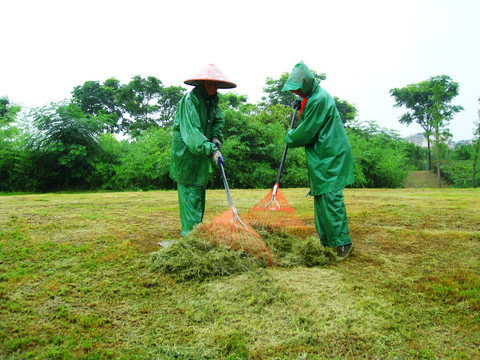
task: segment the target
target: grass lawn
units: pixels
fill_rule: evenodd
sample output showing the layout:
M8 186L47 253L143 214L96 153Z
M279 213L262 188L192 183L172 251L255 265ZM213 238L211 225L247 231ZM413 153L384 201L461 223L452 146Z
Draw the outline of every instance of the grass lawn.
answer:
M437 188L439 187L437 174L435 172L426 170L428 171L416 171L410 172L406 180L405 185L406 188ZM444 179L441 180L442 188L448 187L448 183L447 185Z
M344 191L351 233L355 246L354 252L347 260L318 267L260 267L231 276L209 278L203 281L178 281L172 276L152 269L152 254L159 250L158 241L177 239L180 232L177 193L172 191L109 193L20 195L0 197L0 359L480 359L480 191L471 189L418 189L348 189ZM283 194L313 231L313 198L304 198L307 189L282 189ZM247 213L269 190L232 190L233 200L240 214ZM224 190L209 190L207 194L206 222L229 207Z

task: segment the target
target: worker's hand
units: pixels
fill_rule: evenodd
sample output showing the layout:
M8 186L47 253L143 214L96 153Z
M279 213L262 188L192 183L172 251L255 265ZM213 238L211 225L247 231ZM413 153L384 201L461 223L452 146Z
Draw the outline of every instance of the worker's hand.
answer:
M212 143L214 143L217 147L220 150L223 145L221 141L215 137L213 138L212 139Z
M302 100L299 98L298 98L294 101L293 108L293 109L300 110L301 108Z
M218 166L221 162L223 166L224 164L224 160L223 156L219 150L216 150L212 155L215 162Z

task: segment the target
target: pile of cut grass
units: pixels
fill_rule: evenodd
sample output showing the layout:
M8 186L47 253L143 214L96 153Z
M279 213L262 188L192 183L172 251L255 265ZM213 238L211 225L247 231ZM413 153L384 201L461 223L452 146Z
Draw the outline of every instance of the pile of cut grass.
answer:
M158 251L152 254L152 269L172 276L175 280L180 281L198 280L199 281L214 277L227 276L252 270L260 265L256 258L249 256L244 251L237 251L223 247L214 245L207 240L192 235L174 242L169 246Z
M227 276L267 267L269 263L263 259L249 255L241 250L216 245L201 237L199 233L195 232L184 238L174 242L169 246L152 253L152 269L169 275L178 281L202 281L212 278ZM274 255L274 266L286 268L301 266L309 267L320 266L326 266L336 262L336 257L333 251L329 248L324 247L316 237L300 238L284 233L263 231L259 233Z

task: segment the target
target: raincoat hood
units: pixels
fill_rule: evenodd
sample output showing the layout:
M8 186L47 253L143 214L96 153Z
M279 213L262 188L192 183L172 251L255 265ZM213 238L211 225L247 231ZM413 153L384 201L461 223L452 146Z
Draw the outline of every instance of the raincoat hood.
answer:
M300 61L293 69L287 81L281 91L289 91L301 89L303 93L307 96L307 98L311 96L319 86L313 74L309 68L305 65L303 61Z

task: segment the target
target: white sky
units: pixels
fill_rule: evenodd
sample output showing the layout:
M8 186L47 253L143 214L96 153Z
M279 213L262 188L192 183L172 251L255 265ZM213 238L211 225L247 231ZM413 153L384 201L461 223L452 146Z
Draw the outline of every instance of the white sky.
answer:
M0 53L0 96L8 96L11 102L35 107L69 98L74 87L90 80L102 82L113 76L125 84L135 75L158 77L166 86L179 85L191 90L183 81L197 73L208 63L213 63L233 81L237 83L236 93L248 96L250 103L260 101L266 77L279 78L282 72L289 72L298 61L302 60L313 70L326 73L327 79L321 85L331 94L356 105L360 120L376 120L381 127L398 130L402 137L420 132L421 128L415 124L408 127L399 124L398 119L406 110L396 108L388 90L426 80L432 76L447 75L460 84L460 94L453 103L465 107L464 111L456 115L449 127L456 141L472 138L474 120L478 120L480 89L480 0L329 0L306 0L298 1L270 0L212 1L190 0L82 0L0 0L0 31L2 35Z

